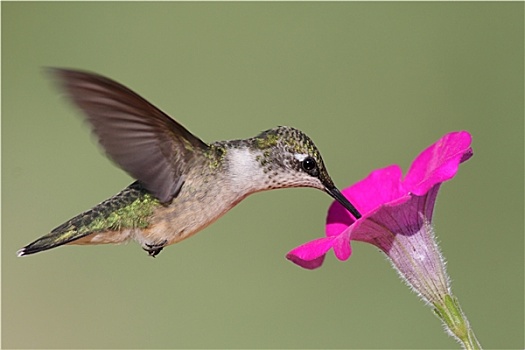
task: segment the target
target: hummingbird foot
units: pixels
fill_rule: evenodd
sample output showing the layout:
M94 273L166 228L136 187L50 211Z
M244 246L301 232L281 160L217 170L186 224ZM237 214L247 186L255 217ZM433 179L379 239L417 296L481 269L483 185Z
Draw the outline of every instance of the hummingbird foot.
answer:
M167 242L167 240L165 240L158 244L145 244L146 247L143 247L144 250L148 252L148 255L154 258L162 251Z

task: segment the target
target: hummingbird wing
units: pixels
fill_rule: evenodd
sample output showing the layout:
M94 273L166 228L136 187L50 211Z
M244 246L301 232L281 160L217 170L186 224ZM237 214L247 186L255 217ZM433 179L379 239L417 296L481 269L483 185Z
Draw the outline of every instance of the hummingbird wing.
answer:
M145 188L163 203L169 203L180 189L183 183L185 170L190 167L194 152L205 151L209 146L193 135L181 125L133 91L110 79L93 73L64 69L51 69L52 74L56 77L75 105L83 111L100 143L110 158L130 175L141 182Z

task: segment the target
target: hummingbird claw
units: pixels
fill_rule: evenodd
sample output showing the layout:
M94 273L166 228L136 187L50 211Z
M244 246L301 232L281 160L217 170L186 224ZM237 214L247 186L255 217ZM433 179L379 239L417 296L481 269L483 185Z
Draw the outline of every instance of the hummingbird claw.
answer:
M148 255L154 258L162 251L167 242L167 240L163 240L160 244L145 244L146 247L143 247L144 250L148 252Z

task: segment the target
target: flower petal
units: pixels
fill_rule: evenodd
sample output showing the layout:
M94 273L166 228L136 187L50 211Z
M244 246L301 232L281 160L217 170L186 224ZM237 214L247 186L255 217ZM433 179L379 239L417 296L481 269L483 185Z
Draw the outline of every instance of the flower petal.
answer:
M368 177L343 190L342 194L359 209L363 216L372 211L381 205L389 202L403 196L402 189L400 185L402 173L400 167L396 165L394 165L371 172ZM329 209L327 218L326 231L326 236L335 236L340 234L356 221L345 208L343 208L338 202L334 201Z
M436 184L446 181L454 177L457 172L460 163L469 159L472 155L472 150L470 147L472 139L470 134L464 131L450 133L445 135L435 143L423 151L413 162L403 182L403 186L406 191L411 192L417 195L423 195L428 191Z
M320 238L306 243L294 249L287 254L286 258L291 261L304 268L310 269L314 269L321 266L324 260L325 254L333 247L334 241L336 237L329 237L325 238Z
M333 245L334 253L339 260L344 261L348 259L350 257L351 253L350 237L351 233L350 229L348 230L347 230L336 237L333 243Z
M394 165L371 172L368 177L343 190L342 194L364 215L357 220L337 202L333 202L328 211L326 230L326 237L314 240L296 248L286 255L289 260L307 269L314 269L321 266L328 250L333 249L338 260L346 260L351 254L351 241L355 240L374 244L388 255L398 236L408 237L421 231L423 226L431 223L435 200L441 183L454 177L460 164L472 157L471 136L466 130L447 134L420 154L414 161L404 180L399 165Z

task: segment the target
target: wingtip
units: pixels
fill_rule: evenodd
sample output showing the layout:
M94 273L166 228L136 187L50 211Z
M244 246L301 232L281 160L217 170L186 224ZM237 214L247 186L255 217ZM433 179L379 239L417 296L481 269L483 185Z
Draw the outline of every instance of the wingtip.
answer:
M54 78L60 77L61 74L64 74L65 71L67 71L67 69L57 67L53 67L45 66L47 67L42 67L43 73Z
M59 86L64 86L66 81L70 77L82 75L89 74L95 75L87 71L79 70L70 68L56 67L43 67L44 73L57 82Z

